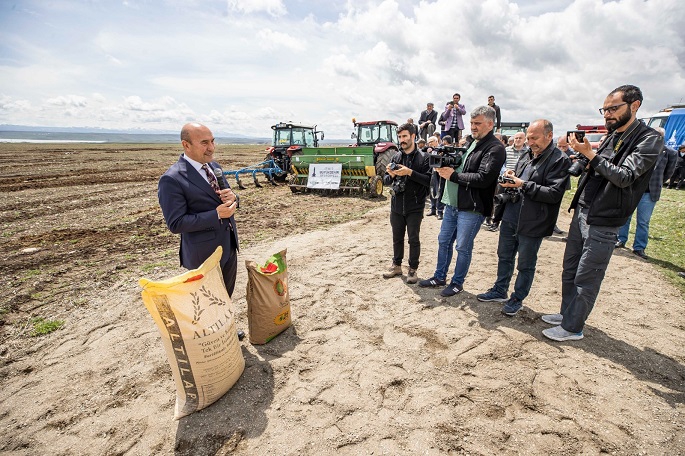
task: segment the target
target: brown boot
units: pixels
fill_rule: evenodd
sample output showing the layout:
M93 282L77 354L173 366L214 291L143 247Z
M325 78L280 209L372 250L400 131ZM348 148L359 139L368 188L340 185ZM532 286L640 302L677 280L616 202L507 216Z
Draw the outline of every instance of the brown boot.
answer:
M417 270L415 269L410 268L408 272L406 283L409 284L416 284L418 281Z
M383 273L383 278L387 279L402 275L402 270L401 265L397 265L393 264L392 265L387 271L387 272Z

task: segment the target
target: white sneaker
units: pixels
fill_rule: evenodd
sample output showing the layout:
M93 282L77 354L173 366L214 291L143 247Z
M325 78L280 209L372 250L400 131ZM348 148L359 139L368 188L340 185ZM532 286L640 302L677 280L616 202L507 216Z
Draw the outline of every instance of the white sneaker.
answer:
M562 323L563 317L561 314L557 313L558 314L551 314L543 315L541 318L544 322L553 325L559 325Z
M582 331L578 333L574 333L564 330L560 325L542 331L542 334L546 337L553 340L562 342L563 341L570 341L583 339L583 335Z

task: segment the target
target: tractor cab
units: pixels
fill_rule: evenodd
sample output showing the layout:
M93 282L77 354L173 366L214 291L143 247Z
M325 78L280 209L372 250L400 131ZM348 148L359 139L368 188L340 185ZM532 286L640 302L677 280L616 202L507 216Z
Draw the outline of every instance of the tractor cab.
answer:
M356 140L356 146L374 146L374 152L377 154L382 153L391 148L398 150L397 144L399 143L397 131L398 126L396 122L390 121L381 121L357 122L353 119L355 130L350 137Z
M275 163L283 172L275 175L277 180L284 181L286 176L290 169L292 155L301 152L303 148L318 147L318 142L324 139L324 132L316 130L316 125L312 126L297 124L290 122L281 122L271 127L273 134L272 146L267 149L267 159L273 159Z

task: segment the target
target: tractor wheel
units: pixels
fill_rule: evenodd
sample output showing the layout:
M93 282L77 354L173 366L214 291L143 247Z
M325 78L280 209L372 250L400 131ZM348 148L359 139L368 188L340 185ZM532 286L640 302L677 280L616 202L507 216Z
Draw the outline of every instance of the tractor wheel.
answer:
M386 173L386 168L390 161L392 157L396 151L395 149L389 149L384 152L378 155L375 167L377 176L383 177Z
M369 193L369 197L374 198L381 196L383 191L383 181L382 177L377 175L371 178L370 183Z
M299 184L297 177L293 175L288 177L287 182L292 193L298 193L302 191L300 187L296 187L293 185Z

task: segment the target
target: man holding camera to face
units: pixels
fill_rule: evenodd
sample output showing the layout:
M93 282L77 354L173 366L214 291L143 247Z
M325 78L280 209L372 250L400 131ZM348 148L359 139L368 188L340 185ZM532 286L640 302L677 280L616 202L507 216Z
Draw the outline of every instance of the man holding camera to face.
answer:
M389 187L392 196L390 211L390 223L392 228L393 244L393 261L388 271L382 275L387 279L402 275L402 264L404 253L405 231L408 237L409 249L409 268L407 278L407 284L414 284L418 281L417 270L419 265L420 247L420 227L423 216L423 212L430 182L430 170L428 162L428 156L417 148L415 143L416 135L411 124L403 124L398 129L398 137L402 151L392 157L391 161L387 166L384 178L384 184Z
M443 166L438 160L436 172L446 181L442 200L445 204L442 224L438 239L438 259L434 276L419 283L420 287L444 287L453 254L453 246L456 240L457 259L453 276L450 282L440 293L444 297L453 296L463 291L463 284L471 262L474 240L486 215L492 212L493 198L498 176L505 161L505 147L494 135L495 110L487 106L481 106L471 111L471 135L473 140L465 151L460 151L445 161L446 165L452 162L452 166Z
M494 302L505 302L501 312L509 316L515 316L521 308L523 300L528 296L534 277L538 253L543 238L552 234L566 186L569 180L568 173L570 162L566 155L553 145L553 125L547 120L541 119L531 123L527 131L528 150L519 157L514 169L508 169L500 179L500 185L505 191L495 196L496 201L504 206L499 235L497 278L491 290L476 296L479 301ZM518 273L514 287L514 291L509 298L507 294L514 270L514 262L518 252Z
M632 85L624 85L613 90L606 98L600 112L604 117L609 134L595 153L586 137L581 144L574 134L570 134L569 144L584 160L578 160L573 164L583 163L582 168L586 170L580 180L570 208L575 211L570 227L563 261L561 310L559 314L543 315L542 320L555 326L543 331L543 335L555 341L582 340L584 324L592 310L617 240L617 233L635 209L649 184L650 177L663 146L663 140L657 132L636 118L636 114L644 98L639 88Z

